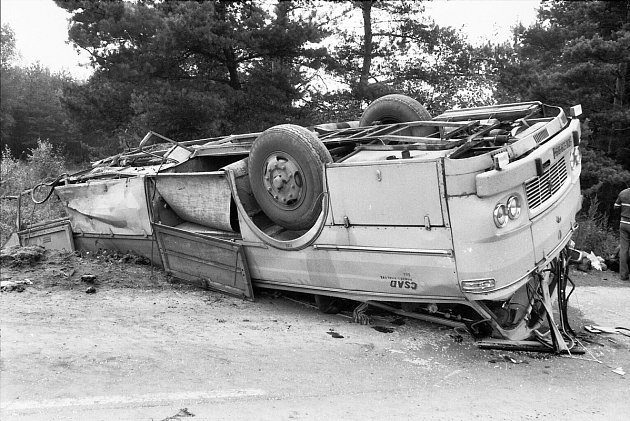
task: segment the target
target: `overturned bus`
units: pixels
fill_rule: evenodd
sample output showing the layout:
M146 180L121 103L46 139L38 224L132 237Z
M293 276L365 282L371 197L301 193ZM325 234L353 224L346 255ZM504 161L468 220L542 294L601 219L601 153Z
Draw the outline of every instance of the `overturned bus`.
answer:
M368 305L405 315L467 328L473 334L494 338L489 343L561 352L570 349L570 329L566 319L569 245L580 206L580 106L573 107L567 116L561 108L533 102L450 110L432 119L419 102L402 95L388 95L373 102L357 121L306 127L287 124L273 127L263 132L178 142L150 131L137 148L95 163L91 169L66 177L53 190L66 207L76 248L132 250L162 265L170 275L205 287L253 299L253 286L314 294L322 311L334 311L336 299L359 301L354 317L361 320Z

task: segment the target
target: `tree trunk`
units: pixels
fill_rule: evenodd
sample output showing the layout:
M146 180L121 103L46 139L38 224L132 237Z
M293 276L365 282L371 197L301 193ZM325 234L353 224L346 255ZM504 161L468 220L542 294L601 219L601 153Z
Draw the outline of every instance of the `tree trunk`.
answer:
M238 70L238 64L234 50L231 46L223 47L223 53L225 60L224 64L228 72L229 82L229 86L236 90L241 90L241 85ZM214 4L218 19L228 22L227 13L227 2L219 1Z
M364 97L367 92L369 81L371 65L373 49L372 38L371 13L372 1L362 1L360 6L362 10L364 32L363 55L363 60L359 83L358 92L361 97Z
M241 89L240 77L238 71L238 63L236 60L234 51L230 48L224 48L224 54L226 59L225 64L227 68L229 75L229 84L233 89L237 90Z
M619 63L617 67L617 73L615 89L614 99L613 105L617 108L623 108L625 102L626 84L627 75L628 67L628 62Z

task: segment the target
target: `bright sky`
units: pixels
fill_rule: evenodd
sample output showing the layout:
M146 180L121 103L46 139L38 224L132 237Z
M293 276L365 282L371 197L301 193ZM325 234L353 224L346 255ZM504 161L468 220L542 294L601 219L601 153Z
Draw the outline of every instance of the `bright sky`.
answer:
M66 70L78 79L86 79L91 73L90 69L80 65L88 62L87 55L76 52L67 42L68 15L65 11L55 5L52 0L0 0L0 19L3 24L8 23L15 33L17 49L22 57L21 65L39 62L53 71ZM452 26L461 30L468 35L471 42L482 42L489 39L499 43L510 39L510 28L520 22L527 26L535 21L536 11L540 4L540 0L436 0L426 3L426 12L439 26Z
M537 10L540 6L541 0L435 0L425 4L426 14L434 20L439 26L451 26L463 31L473 43L480 43L489 40L500 43L511 39L511 28L519 23L528 26L535 22Z
M91 70L78 64L89 62L85 55L81 56L67 43L68 21L69 14L59 7L51 0L0 0L0 20L3 24L8 23L14 31L16 39L16 47L22 59L20 64L25 65L32 63L39 62L53 71L59 71L66 70L76 77L82 79L89 77Z

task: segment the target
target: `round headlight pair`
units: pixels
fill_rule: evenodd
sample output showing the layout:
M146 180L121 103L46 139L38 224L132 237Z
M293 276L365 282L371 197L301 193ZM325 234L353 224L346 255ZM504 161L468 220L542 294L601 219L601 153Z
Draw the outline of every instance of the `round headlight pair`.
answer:
M581 164L581 151L580 153L579 147L575 146L571 155L570 163L571 165L571 169L575 168Z
M493 217L495 225L499 228L502 228L506 226L509 219L513 220L517 219L520 215L521 211L521 206L520 199L516 196L510 196L507 201L506 204L500 203L495 206L493 213Z

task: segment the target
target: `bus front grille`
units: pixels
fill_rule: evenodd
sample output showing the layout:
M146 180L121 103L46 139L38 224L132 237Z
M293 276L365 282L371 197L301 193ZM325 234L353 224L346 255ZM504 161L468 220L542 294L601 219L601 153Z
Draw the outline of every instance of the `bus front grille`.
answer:
M543 204L557 192L558 192L567 180L567 171L564 157L557 161L550 167L543 171L543 175L535 178L526 183L526 193L529 210L534 210Z

